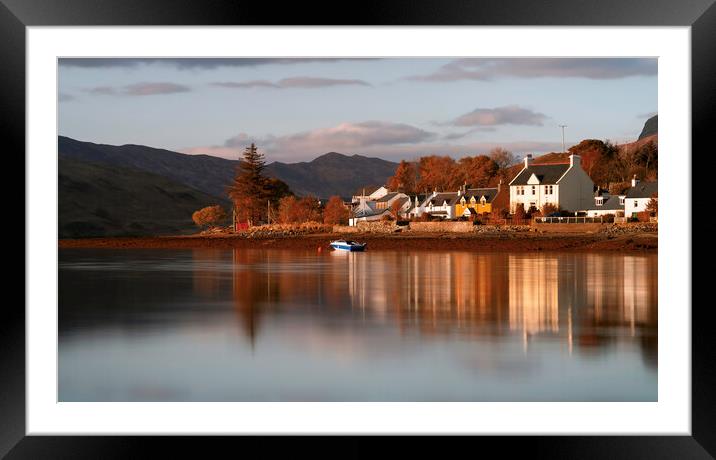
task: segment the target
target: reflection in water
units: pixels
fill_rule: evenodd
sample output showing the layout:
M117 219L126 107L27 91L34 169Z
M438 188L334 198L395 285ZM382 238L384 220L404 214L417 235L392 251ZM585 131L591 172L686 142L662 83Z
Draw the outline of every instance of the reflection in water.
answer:
M656 400L657 350L657 260L655 255L431 252L316 253L287 250L196 250L186 251L60 251L60 400ZM184 369L174 369L171 383L157 376L157 368L167 367L185 348ZM131 390L134 379L151 381L163 391ZM126 377L107 383L106 367L121 366ZM211 384L196 381L196 374L204 373Z

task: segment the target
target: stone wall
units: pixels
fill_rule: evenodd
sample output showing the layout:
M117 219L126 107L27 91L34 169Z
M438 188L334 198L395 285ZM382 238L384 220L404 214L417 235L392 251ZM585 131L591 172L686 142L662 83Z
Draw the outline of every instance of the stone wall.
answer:
M401 228L391 221L361 221L355 226L347 226L337 225L333 226L333 233L392 233Z
M408 230L418 232L454 232L463 233L472 232L474 226L472 222L411 222Z

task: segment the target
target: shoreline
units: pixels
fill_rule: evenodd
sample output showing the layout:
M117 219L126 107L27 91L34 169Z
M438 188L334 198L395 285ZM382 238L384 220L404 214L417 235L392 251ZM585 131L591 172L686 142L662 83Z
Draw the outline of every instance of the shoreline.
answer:
M57 246L61 249L77 248L108 249L192 249L205 248L228 249L237 248L252 249L293 249L330 250L328 244L331 240L348 238L368 243L367 250L455 250L481 252L582 251L622 251L656 253L658 249L658 233L646 232L612 235L605 233L558 233L508 232L491 234L429 233L411 233L396 234L360 233L349 234L319 233L285 236L248 237L243 235L198 235L143 237L114 237L71 239L60 239Z

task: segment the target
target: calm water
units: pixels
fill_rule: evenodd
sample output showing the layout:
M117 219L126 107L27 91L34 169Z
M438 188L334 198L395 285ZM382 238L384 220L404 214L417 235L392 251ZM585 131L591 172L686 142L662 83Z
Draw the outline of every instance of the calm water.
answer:
M407 252L324 253L284 250L81 250L60 250L59 355L59 400L64 401L626 401L657 401L657 255L515 253Z

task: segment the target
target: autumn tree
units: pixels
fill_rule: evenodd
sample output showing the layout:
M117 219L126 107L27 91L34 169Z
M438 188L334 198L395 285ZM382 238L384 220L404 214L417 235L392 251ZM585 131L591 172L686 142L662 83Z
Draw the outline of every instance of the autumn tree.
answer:
M348 223L349 214L349 210L345 205L342 199L338 196L332 196L328 201L323 211L323 221L325 224L344 225Z
M480 155L472 157L467 156L460 159L458 163L458 168L462 182L473 187L487 187L493 178L498 173L499 165L492 159L485 155Z
M507 169L511 166L515 164L517 160L513 153L501 147L495 147L488 153L488 157L496 163L499 169Z
M558 206L552 203L547 203L541 207L541 214L544 216L548 216L552 214L560 212L560 210Z
M280 199L278 207L278 214L280 223L300 223L313 221L314 222L320 222L322 219L320 206L317 198L310 196L299 198L291 195Z
M402 207L404 203L397 199L391 204L390 210L391 214L396 221L400 218L400 212Z
M290 193L287 185L278 179L264 177L265 160L263 154L259 152L256 146L252 143L250 147L246 148L238 167L233 182L228 188L228 194L234 205L236 217L239 221L245 221L252 225L267 220L269 203L277 204L280 198Z
M649 202L647 204L645 210L654 215L658 215L658 195L657 193L653 193L650 198Z
M411 194L417 192L418 174L418 169L415 163L401 160L393 176L388 180L387 187L391 190L400 191L407 194Z
M224 209L219 205L214 205L203 208L193 213L192 218L193 221L197 226L202 227L215 226L223 222L227 219L227 215Z
M455 160L448 156L439 156L433 155L431 156L421 157L419 161L419 175L418 190L423 190L427 191L438 190L442 191L455 190L462 184L462 177L457 173Z
M517 220L522 220L526 218L526 214L523 203L517 203L515 207L515 212L514 210L513 218Z

